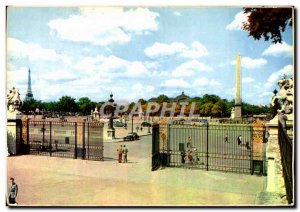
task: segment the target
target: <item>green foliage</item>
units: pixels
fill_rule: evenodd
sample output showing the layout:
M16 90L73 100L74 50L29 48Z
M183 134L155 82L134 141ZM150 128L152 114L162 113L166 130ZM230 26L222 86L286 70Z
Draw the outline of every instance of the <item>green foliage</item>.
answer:
M143 105L147 103L147 101L146 100L141 98L140 100L139 98L138 102L142 103L140 104Z
M35 108L39 108L40 110L44 108L44 105L40 100L38 101L34 99L30 99L32 100L24 101L22 104L20 108L20 110L25 112L26 113L30 112L28 111L33 111L33 112L37 109Z
M159 95L157 98L157 101L158 103L169 102L169 100L168 96L161 94L163 95Z
M212 109L214 105L212 102L208 102L206 103L201 105L200 108L200 114L206 116L210 116L212 111Z
M30 111L35 111L37 107L41 110L56 112L79 112L80 115L89 115L91 110L93 110L96 106L100 109L105 102L95 102L91 101L88 97L82 97L76 103L75 98L68 96L62 96L57 102L53 101L49 102L43 102L35 100L26 101L25 100L21 106L21 110L27 113ZM203 116L224 117L230 117L231 113L231 109L234 107L235 101L233 100L229 101L226 99L221 99L219 96L206 94L202 97L195 97L190 99L190 103L196 102L195 107L195 114L199 113ZM253 105L246 103L242 103L242 112L244 116L248 116L262 114L271 114L272 110L270 107ZM160 95L157 99L158 103L168 102L169 98L165 95ZM133 107L134 107L136 103L133 102L129 104L128 114ZM147 101L143 99L137 100L143 105L147 103ZM156 114L157 116L160 112L160 109Z
M75 98L68 96L63 96L59 99L58 104L58 106L60 110L60 111L67 112L77 112L78 110L78 106L76 102L75 103Z
M210 102L214 103L213 104L221 100L220 97L219 97L215 95L213 95L205 94L202 98L202 102L201 100L202 104L204 104Z
M93 102L87 97L83 97L78 100L78 111L80 115L88 115L90 114L92 109L94 109L96 104Z

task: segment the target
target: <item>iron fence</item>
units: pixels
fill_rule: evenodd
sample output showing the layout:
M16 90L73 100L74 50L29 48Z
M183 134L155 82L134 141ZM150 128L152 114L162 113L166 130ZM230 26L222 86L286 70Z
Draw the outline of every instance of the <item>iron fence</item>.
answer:
M293 178L294 180L293 163L293 145L291 140L287 134L286 130L279 121L278 126L278 140L281 154L281 158L283 174L285 183L287 199L289 204L293 203L293 187L294 183Z
M27 124L27 136L30 154L37 155L42 155L56 157L68 158L72 158L76 159L78 158L90 160L96 160L103 161L103 124L95 122L77 122L55 121L33 121L29 120Z
M253 150L254 133L252 125L236 124L218 124L210 125L206 124L200 125L194 125L180 124L180 122L171 124L159 125L159 139L153 130L153 141L159 143L159 150L161 163L163 166L176 167L192 168L223 171L229 172L248 173L253 174L256 169L253 162L262 161L259 165L258 170L262 174L265 163L263 162L265 153L265 146L261 145L261 157L253 157L256 155ZM264 128L260 128L262 136L264 135ZM155 155L155 150L153 149L153 155Z

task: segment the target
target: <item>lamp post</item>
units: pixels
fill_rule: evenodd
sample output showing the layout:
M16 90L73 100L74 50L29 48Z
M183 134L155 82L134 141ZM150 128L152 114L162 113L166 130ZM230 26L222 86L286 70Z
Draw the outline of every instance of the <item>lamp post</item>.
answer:
M112 97L113 97L113 96L112 92L110 95L110 99L107 101L111 103L110 107L109 105L109 110L110 116L108 124L107 137L111 139L114 139L115 137L115 130L113 126L114 109L115 108L114 101Z
M133 133L133 116L132 114L132 118L131 129L131 133Z
M148 124L149 122L148 129L148 134L152 133L150 131L150 115L148 115Z

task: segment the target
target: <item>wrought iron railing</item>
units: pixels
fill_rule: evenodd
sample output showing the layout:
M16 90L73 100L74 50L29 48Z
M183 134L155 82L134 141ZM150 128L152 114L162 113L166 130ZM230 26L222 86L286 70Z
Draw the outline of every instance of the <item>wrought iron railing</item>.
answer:
M279 122L278 125L278 140L280 148L282 166L283 174L285 183L287 200L288 200L289 205L293 203L293 192L294 192L293 188L294 182L293 161L293 145L292 141L287 134L286 128Z
M39 121L27 120L23 122L23 123L26 128L23 133L24 143L27 144L30 154L48 156L52 157L75 158L73 159L80 158L88 160L103 160L103 124L95 122L69 122L47 121Z

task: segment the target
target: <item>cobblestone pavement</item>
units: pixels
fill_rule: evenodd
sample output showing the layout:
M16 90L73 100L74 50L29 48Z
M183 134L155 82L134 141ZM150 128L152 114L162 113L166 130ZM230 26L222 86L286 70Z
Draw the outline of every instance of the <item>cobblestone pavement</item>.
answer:
M151 172L151 136L142 136L140 140L132 142L106 143L104 145L105 161L103 162L68 159L40 156L34 156L30 155L10 157L7 158L7 177L14 177L19 186L19 194L17 198L18 205L35 206L60 206L64 205L71 206L163 206L174 205L186 206L225 205L229 206L242 205L252 205L256 204L258 195L264 190L264 177L254 175L227 173L201 170L174 168L167 168ZM129 151L127 164L119 164L116 160L117 153L116 149L120 144L127 145Z

